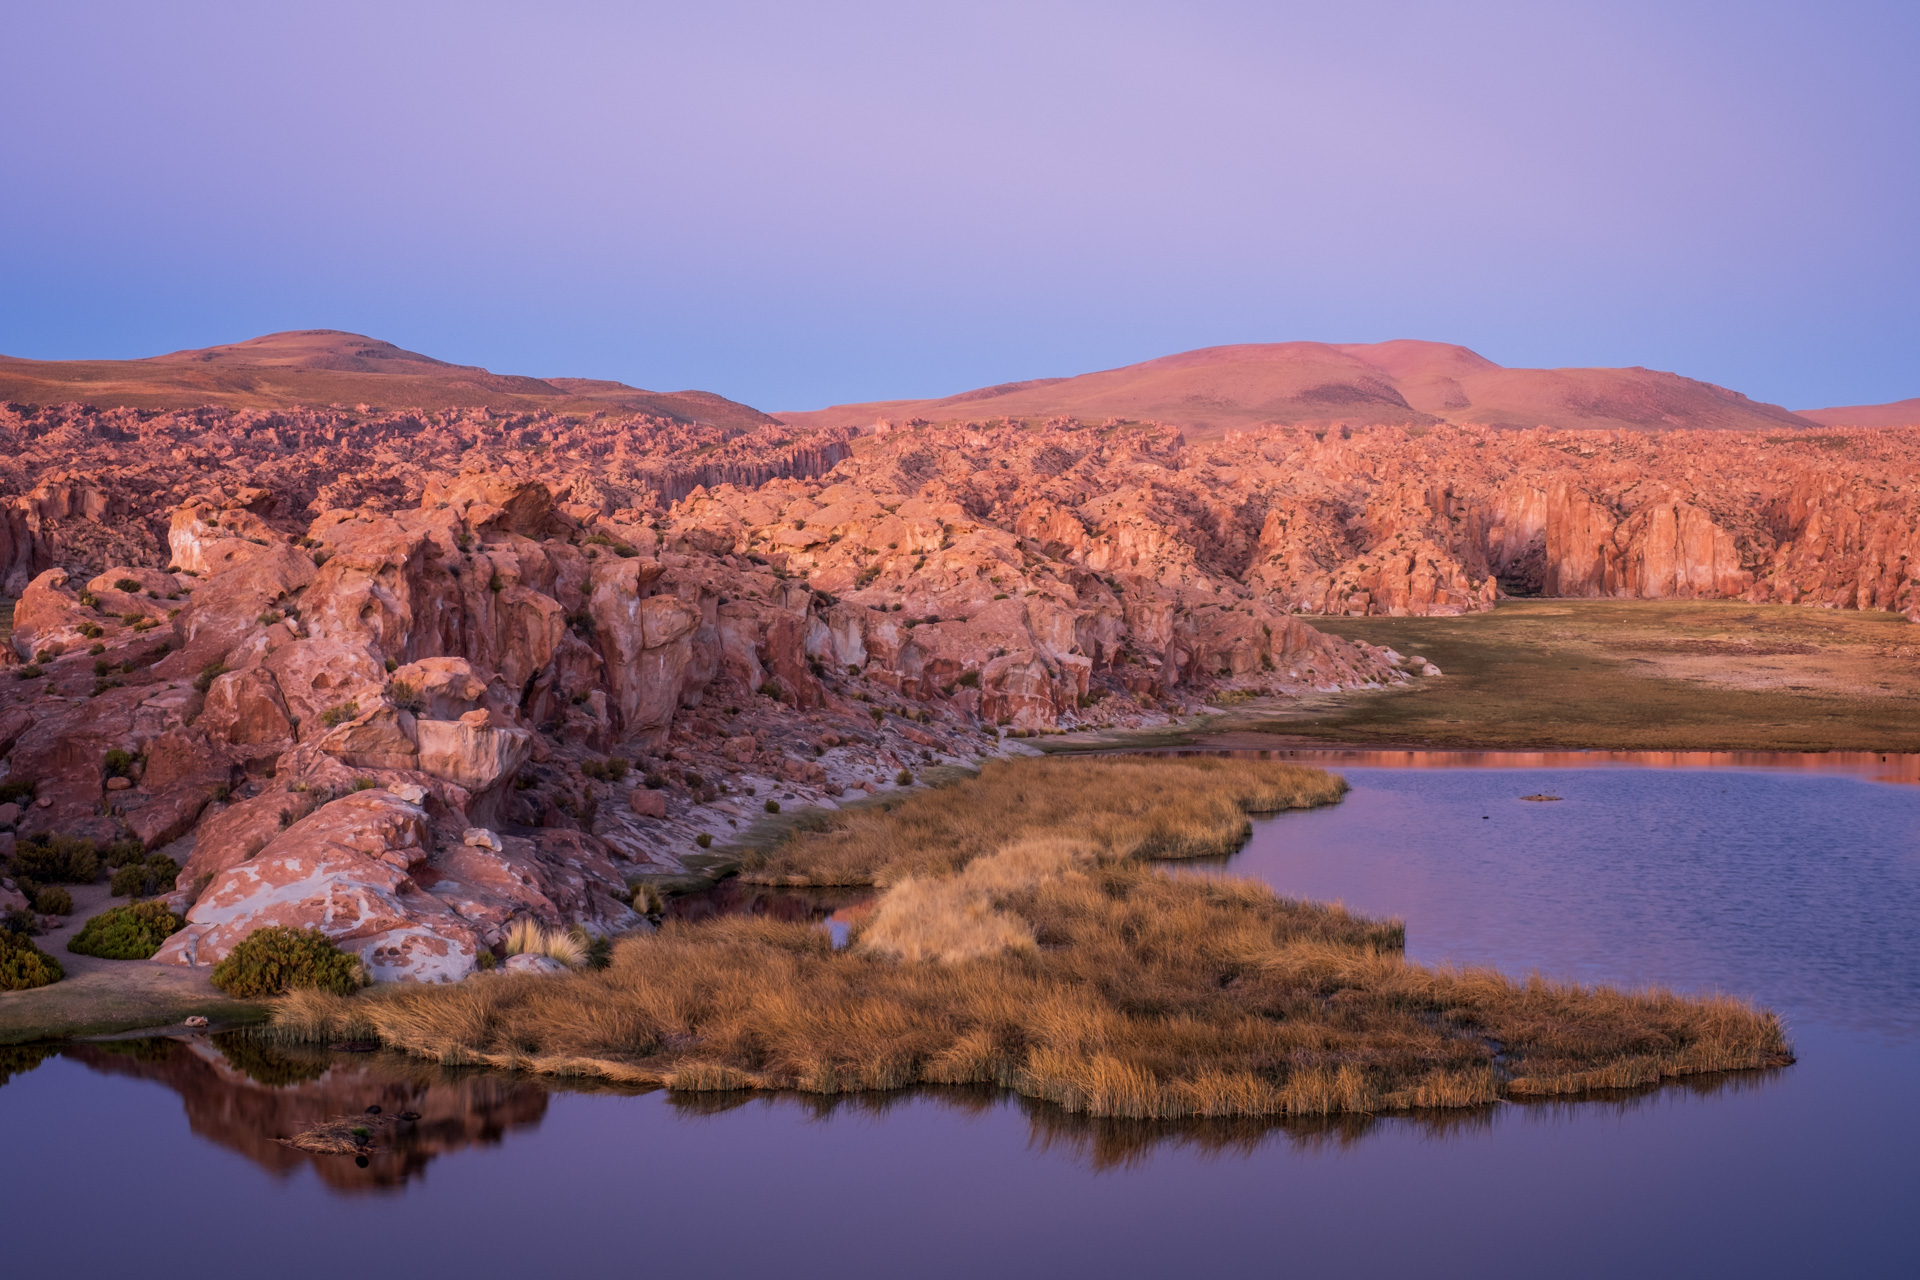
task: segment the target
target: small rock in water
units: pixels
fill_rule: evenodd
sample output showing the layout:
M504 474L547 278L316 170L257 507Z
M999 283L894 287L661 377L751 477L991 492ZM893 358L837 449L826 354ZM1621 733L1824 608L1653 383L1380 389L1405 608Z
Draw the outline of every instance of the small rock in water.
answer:
M188 1027L201 1028L208 1026L208 1018L200 1015L188 1016L184 1021L184 1025Z
M1563 798L1552 794L1539 793L1521 797L1524 801L1541 802L1554 802L1559 801Z

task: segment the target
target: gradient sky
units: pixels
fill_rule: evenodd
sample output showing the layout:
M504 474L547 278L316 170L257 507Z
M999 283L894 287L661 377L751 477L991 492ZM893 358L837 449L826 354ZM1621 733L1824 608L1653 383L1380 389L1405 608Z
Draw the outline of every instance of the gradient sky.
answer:
M632 3L0 2L0 353L45 358L139 356L308 326L362 331L446 359L517 373L612 377L655 389L708 388L771 410L953 392L989 382L1090 371L1218 342L1422 338L1462 342L1504 365L1648 365L1718 382L1797 408L1920 396L1920 4L1855 2L1377 3Z

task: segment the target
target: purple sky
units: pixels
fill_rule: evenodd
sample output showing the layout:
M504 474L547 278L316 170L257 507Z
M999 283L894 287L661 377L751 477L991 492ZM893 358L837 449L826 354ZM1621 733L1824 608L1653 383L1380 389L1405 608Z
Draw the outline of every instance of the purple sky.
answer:
M96 3L0 4L0 352L31 357L137 356L301 327L351 328L447 359L518 373L614 377L659 390L700 386L770 409L953 392L984 383L1088 371L1214 343L1295 339L1459 341L1506 365L1647 365L1720 382L1796 408L1920 396L1920 4L1849 2L1140 4L448 3Z

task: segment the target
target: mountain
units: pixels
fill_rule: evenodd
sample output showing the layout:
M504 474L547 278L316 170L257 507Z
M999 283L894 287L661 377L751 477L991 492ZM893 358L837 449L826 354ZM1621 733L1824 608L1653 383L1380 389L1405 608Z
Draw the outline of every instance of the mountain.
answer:
M1732 429L1806 428L1817 422L1712 384L1647 369L1506 369L1458 345L1399 339L1376 344L1274 343L1205 348L1097 373L1003 384L941 398L856 404L777 415L795 426L864 425L878 419L942 421L1001 417L1148 420L1179 426L1202 438L1232 429L1270 424L1427 425L1443 422L1511 427L1650 430L1677 427Z
M1802 411L1799 415L1824 425L1859 427L1920 426L1920 396L1888 404L1847 406Z
M290 408L333 404L428 410L487 407L507 411L547 410L571 415L602 411L648 415L733 429L755 428L774 421L758 411L706 391L652 392L609 381L493 374L483 368L447 363L367 336L318 328L276 333L237 343L132 360L39 361L0 356L0 400L32 404L83 402L104 408L179 409L211 404L242 408Z

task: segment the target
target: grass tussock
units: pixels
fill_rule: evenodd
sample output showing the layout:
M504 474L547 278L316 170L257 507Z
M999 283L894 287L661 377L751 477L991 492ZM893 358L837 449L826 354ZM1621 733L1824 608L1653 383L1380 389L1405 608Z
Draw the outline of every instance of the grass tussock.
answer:
M1032 836L1060 832L1086 842L1100 857L1169 859L1224 856L1238 849L1251 832L1249 815L1332 804L1345 795L1345 780L1316 769L1263 761L1205 757L1175 759L1125 757L1096 759L1078 758L989 762L977 777L913 796L893 805L844 810L825 819L824 829L798 831L746 869L744 878L757 883L788 885L890 884L908 876L948 875L980 857Z
M1048 807L1074 816L976 855L957 836L927 865L912 853L875 867L893 882L843 951L815 927L757 917L678 922L617 944L608 968L553 978L499 976L453 986L390 986L350 997L295 991L278 1007L272 1034L289 1041L375 1040L450 1064L488 1065L698 1092L773 1088L829 1095L928 1084L1003 1086L1086 1115L1123 1118L1306 1117L1481 1105L1503 1097L1543 1097L1638 1086L1677 1076L1784 1064L1792 1058L1777 1018L1738 1001L1510 979L1492 970L1425 968L1404 960L1402 925L1359 918L1338 907L1285 900L1255 882L1170 877L1113 847L1169 823L1148 811L1113 820L1102 839L1083 830L1097 804L1054 799ZM1045 775L1023 791L1031 806L1068 772L1049 761L1008 767ZM915 816L905 804L888 815L918 831L954 818L939 806ZM1165 795L1193 793L1191 771L1165 789L1146 771L1122 776ZM992 779L1003 799L1021 783L1014 776ZM915 848L899 829L892 847Z
M588 960L588 944L575 934L567 930L547 929L531 918L521 918L509 928L504 944L506 955L530 954L544 956L572 968L579 968Z

